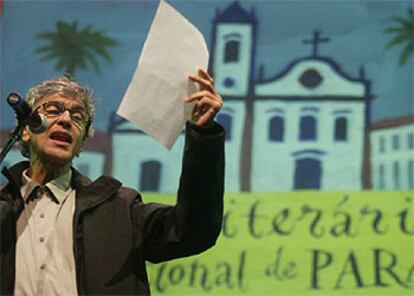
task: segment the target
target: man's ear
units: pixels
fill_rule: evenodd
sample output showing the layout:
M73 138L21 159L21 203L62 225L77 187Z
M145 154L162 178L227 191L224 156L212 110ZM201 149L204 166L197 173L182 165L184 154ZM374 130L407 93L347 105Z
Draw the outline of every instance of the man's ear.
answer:
M22 137L21 137L23 142L28 143L30 140L31 139L31 135L29 131L27 126L26 125L23 129L22 133Z

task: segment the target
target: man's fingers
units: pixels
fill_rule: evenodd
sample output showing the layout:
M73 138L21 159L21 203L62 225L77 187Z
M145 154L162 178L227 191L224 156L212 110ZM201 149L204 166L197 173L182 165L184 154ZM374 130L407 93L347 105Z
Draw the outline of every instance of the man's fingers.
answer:
M223 102L221 97L216 91L214 87L214 80L209 73L202 69L198 69L198 76L190 75L189 78L190 80L200 85L200 91L197 92L183 99L187 103L191 102L195 102L193 109L191 121L192 122L199 126L208 125L213 121L217 113L221 110Z
M203 69L199 69L198 72L199 76L200 76L210 81L214 87L214 80L213 78L208 72Z
M194 122L199 125L203 125L207 123L212 121L215 116L215 114L214 110L210 109L210 110L204 113L199 115L199 116L195 118Z
M202 99L196 102L194 111L192 112L196 111L200 113L204 113L205 111L209 109L213 109L215 113L218 113L220 110L222 106L222 103L213 99L207 97L203 97Z
M209 80L209 79L197 76L190 75L189 78L191 80L199 84L201 89L203 90L206 89L213 93L215 93L214 85L214 81Z
M197 100L199 100L204 97L209 97L213 99L217 99L218 101L218 97L213 94L210 92L206 90L202 90L202 91L195 92L195 93L183 99L187 103Z
M199 108L195 105L193 108L191 116L191 122L195 122L199 117L200 116L200 112Z
M217 112L212 108L207 108L201 112L193 113L191 122L199 125L202 125L213 120Z
M222 102L219 101L211 98L209 97L204 97L198 102L205 108L210 107L214 109L215 110L219 111L220 110L222 106Z
M221 109L222 103L216 100L212 99L208 97L203 97L203 98L196 102L195 106L197 107L197 110L202 112L208 109L212 108L213 110L217 110L217 112Z
M191 122L198 124L203 124L214 119L215 115L220 111L221 107L221 102L216 101L206 97L205 97L199 101L197 101L193 109Z

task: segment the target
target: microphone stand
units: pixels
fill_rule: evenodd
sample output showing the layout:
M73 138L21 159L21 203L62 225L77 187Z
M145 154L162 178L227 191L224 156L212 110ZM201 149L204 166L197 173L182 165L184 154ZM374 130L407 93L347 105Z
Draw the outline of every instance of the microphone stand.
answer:
M9 135L9 139L5 147L1 150L0 155L0 164L1 164L8 153L12 148L16 142L17 141L19 140L22 134L23 129L24 125L22 125L20 120L18 120L18 125L14 129Z
M26 105L21 103L25 103L24 102L21 97L17 92L11 92L7 98L8 104L13 108L15 112L15 116L17 120L17 125L12 132L9 133L9 139L5 147L1 150L0 155L0 165L8 153L12 148L17 141L21 138L24 126L26 125L25 117L22 114L26 115L31 113L31 110Z

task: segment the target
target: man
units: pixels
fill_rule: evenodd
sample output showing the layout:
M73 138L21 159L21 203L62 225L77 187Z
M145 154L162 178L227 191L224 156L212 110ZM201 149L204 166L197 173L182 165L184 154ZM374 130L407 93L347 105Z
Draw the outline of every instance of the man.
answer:
M103 176L93 182L71 167L71 160L79 154L86 140L92 133L93 106L91 92L67 76L47 81L28 91L26 100L35 110L48 118L48 126L45 132L36 135L25 127L22 137L22 150L31 160L2 171L9 181L0 191L1 250L0 265L0 293L20 295L68 295L83 294L100 295L107 294L116 295L125 294L146 295L150 293L144 261L158 262L199 253L214 245L221 228L224 169L224 133L222 127L214 122L215 115L221 108L222 100L215 90L213 80L207 72L199 70L198 75L188 77L200 86L201 90L186 98L184 102L195 102L191 122L187 122L183 164L176 205L144 204L139 193L132 189L122 187L120 182L111 177Z

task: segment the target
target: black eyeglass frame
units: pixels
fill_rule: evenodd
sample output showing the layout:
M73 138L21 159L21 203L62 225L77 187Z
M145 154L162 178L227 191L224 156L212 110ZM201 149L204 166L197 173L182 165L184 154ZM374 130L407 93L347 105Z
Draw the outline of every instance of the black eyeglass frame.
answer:
M84 126L87 133L89 129L92 121L90 114L84 109L80 107L70 108L66 108L66 107L63 103L56 101L49 101L44 103L37 107L35 111L37 111L41 108L45 113L46 117L54 118L55 117L61 116L65 111L69 111L70 116L71 120L79 126ZM84 119L78 119L74 117L73 116L73 112L76 111L80 113ZM51 106L49 105L53 105L57 110L56 114L53 114L53 112L47 110L48 106Z

